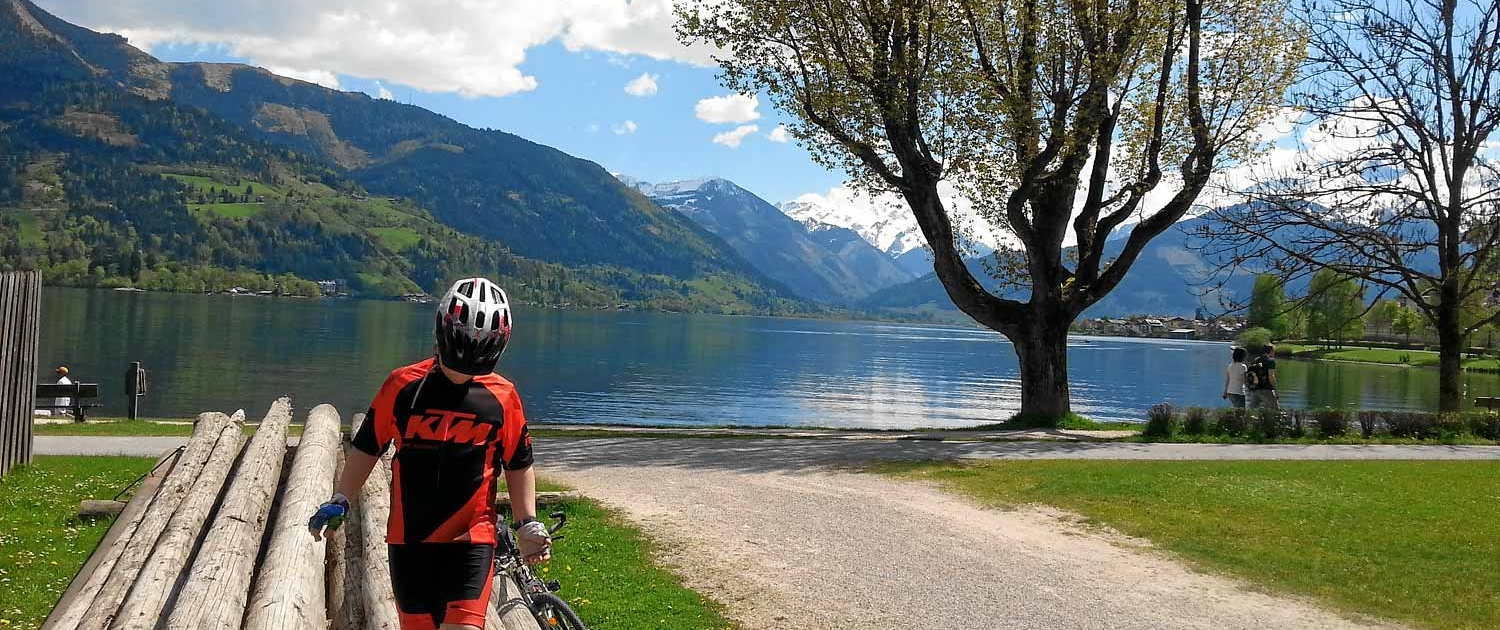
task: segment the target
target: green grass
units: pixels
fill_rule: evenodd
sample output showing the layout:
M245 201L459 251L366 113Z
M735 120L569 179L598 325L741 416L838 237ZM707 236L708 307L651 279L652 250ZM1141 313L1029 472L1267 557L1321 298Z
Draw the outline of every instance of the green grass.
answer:
M384 228L370 228L369 231L378 237L385 246L396 251L403 251L416 245L421 236L413 229L402 227L395 228L386 227Z
M196 216L200 216L205 213L233 219L244 219L255 215L262 211L264 204L256 203L221 203L217 204L188 204L189 211Z
M1277 353L1284 357L1304 359L1345 361L1425 367L1435 367L1439 365L1439 353L1430 351L1383 348L1363 348L1357 347L1331 348L1293 344L1277 345ZM1500 368L1500 360L1493 358L1466 358L1461 361L1463 368L1486 369Z
M615 514L590 501L576 501L559 507L568 514L568 524L562 532L564 538L554 544L554 557L539 574L546 579L559 579L563 588L559 593L592 630L635 630L640 628L697 630L735 627L721 615L716 603L682 585L680 578L653 564L654 544ZM545 489L558 489L548 484L538 484Z
M1052 418L1029 416L1017 414L1004 422L974 427L970 430L988 430L1047 429L1088 430L1096 431L1113 430L1139 431L1144 425L1140 423L1116 422L1099 422L1074 413L1070 413L1060 418Z
M192 435L193 424L166 424L141 420L133 421L97 422L91 419L88 423L46 424L34 425L33 429L34 435L71 436L99 436L186 437ZM301 436L304 427L299 422L289 426L289 436ZM257 426L245 425L244 432L248 435L253 434Z
M111 498L123 487L151 469L155 462L150 458L116 457L71 457L37 456L32 465L13 470L0 481L0 628L37 629L110 526L111 520L81 521L76 518L79 500L89 498Z
M33 212L22 210L0 212L0 216L17 218L20 228L18 237L21 245L35 246L44 243L44 236L40 221L37 215Z
M876 469L887 474L934 481L946 488L994 506L1046 504L1077 513L1091 522L1142 538L1195 564L1232 574L1283 592L1309 596L1342 611L1383 617L1429 628L1500 628L1500 600L1493 588L1500 580L1500 522L1493 517L1500 508L1500 462L1185 462L999 461L973 464L892 464Z
M111 524L110 520L79 522L75 515L80 499L111 497L154 465L152 458L111 457L37 457L33 465L16 469L0 480L0 628L37 629ZM678 578L653 564L653 543L614 514L585 499L560 506L569 516L569 523L543 576L563 582L563 595L590 627L602 630L731 628L715 603L683 586ZM540 490L561 490L565 487L544 481L539 483Z

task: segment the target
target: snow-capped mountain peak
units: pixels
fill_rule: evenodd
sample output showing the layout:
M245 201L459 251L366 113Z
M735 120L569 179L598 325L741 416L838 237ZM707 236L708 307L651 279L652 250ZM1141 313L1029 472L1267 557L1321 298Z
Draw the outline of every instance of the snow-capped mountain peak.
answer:
M830 189L826 194L808 193L776 206L786 215L801 222L810 230L824 225L847 228L855 232L872 245L893 257L924 247L926 242L914 217L904 199L895 194L872 195L843 186ZM979 245L992 249L1000 241L985 222L974 217L970 205L950 186L944 185L940 192L959 224L968 228L968 236Z

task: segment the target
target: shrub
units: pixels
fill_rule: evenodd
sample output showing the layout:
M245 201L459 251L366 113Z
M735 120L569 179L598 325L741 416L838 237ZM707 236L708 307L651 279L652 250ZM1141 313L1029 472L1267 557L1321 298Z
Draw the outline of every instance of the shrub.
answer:
M1239 336L1237 340L1239 346L1246 348L1249 353L1252 357L1258 354L1263 347L1271 342L1273 334L1271 330L1261 327L1255 327L1244 330Z
M1201 407L1192 407L1185 410L1184 415L1183 432L1188 435L1202 435L1206 433L1208 429L1208 410Z
M1493 440L1500 440L1500 413L1492 412L1471 412L1465 415L1467 430L1474 435L1481 438Z
M1445 422L1438 414L1423 412L1390 412L1387 418L1390 434L1395 437L1419 439L1429 439L1437 437L1442 433L1445 427Z
M1320 409L1311 413L1317 428L1319 438L1330 438L1343 436L1348 432L1349 424L1348 415L1342 409Z
M1449 438L1461 436L1468 432L1468 427L1464 413L1443 413L1437 415L1433 428L1434 438Z
M1237 408L1220 408L1216 414L1215 421L1215 429L1218 434L1234 437L1240 437L1246 435L1249 430L1249 417L1246 410Z
M1175 431L1176 419L1174 409L1169 403L1161 403L1151 407L1147 413L1147 423L1142 435L1149 437L1170 437Z
M1250 420L1252 424L1251 429L1252 436L1260 439L1273 440L1289 434L1290 428L1287 416L1280 411L1275 409L1262 408L1252 411Z
M1357 418L1361 434L1363 438L1368 439L1372 438L1377 430L1387 423L1383 420L1387 412L1362 410L1357 413Z
M1304 410L1291 410L1285 414L1287 422L1287 436L1294 438L1300 438L1306 435L1307 418L1308 412Z

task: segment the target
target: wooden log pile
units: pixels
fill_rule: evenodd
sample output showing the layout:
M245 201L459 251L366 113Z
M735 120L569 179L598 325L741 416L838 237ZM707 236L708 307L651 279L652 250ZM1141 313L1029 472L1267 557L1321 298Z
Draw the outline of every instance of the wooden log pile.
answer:
M168 455L123 508L92 558L86 563L43 626L43 630L190 630L399 629L388 564L385 533L390 503L390 454L373 471L343 528L317 543L306 530L307 517L332 494L347 441L340 438L340 415L329 405L313 408L295 447L289 449L287 435L294 415L289 398L275 401L246 445L244 438L244 412L200 414L186 446ZM513 582L495 580L486 630L540 630L533 619L515 600L519 591ZM119 507L99 505L89 511L107 514Z

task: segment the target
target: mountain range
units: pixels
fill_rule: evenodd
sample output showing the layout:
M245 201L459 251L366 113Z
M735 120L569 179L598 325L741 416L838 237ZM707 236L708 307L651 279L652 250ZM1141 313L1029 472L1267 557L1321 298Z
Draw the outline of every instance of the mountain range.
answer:
M804 310L795 294L756 269L721 239L678 212L658 206L595 164L500 131L474 129L424 109L321 87L238 64L162 63L113 34L98 33L62 21L25 0L0 0L0 229L9 236L3 264L40 266L53 284L162 284L167 276L205 279L217 273L289 274L304 278L346 277L359 293L378 295L437 288L444 278L462 270L497 273L538 301L601 304L627 300L654 307L734 312Z
M629 302L648 308L736 313L826 313L816 301L877 315L954 309L935 277L920 229L900 198L852 194L806 195L775 206L728 180L715 178L651 184L615 176L591 162L504 132L470 127L418 107L330 89L237 64L160 62L119 37L70 25L24 0L0 0L0 267L40 267L51 284L131 286L171 290L221 289L233 284L342 278L359 294L378 296L437 290L456 273L496 274L527 302L597 306ZM1188 246L1186 232L1173 230L1155 240L1120 287L1093 308L1091 315L1190 314L1200 305L1216 306L1220 295L1199 298L1214 268ZM978 237L971 265L984 277L981 260L999 241ZM1249 280L1236 277L1221 295L1244 298Z
M895 260L868 243L852 230L825 225L811 231L764 200L730 181L720 178L710 178L653 184L622 177L623 181L644 193L662 207L678 211L725 241L759 270L803 297L831 304L848 304L863 298L882 288L910 280L916 276L899 269Z

